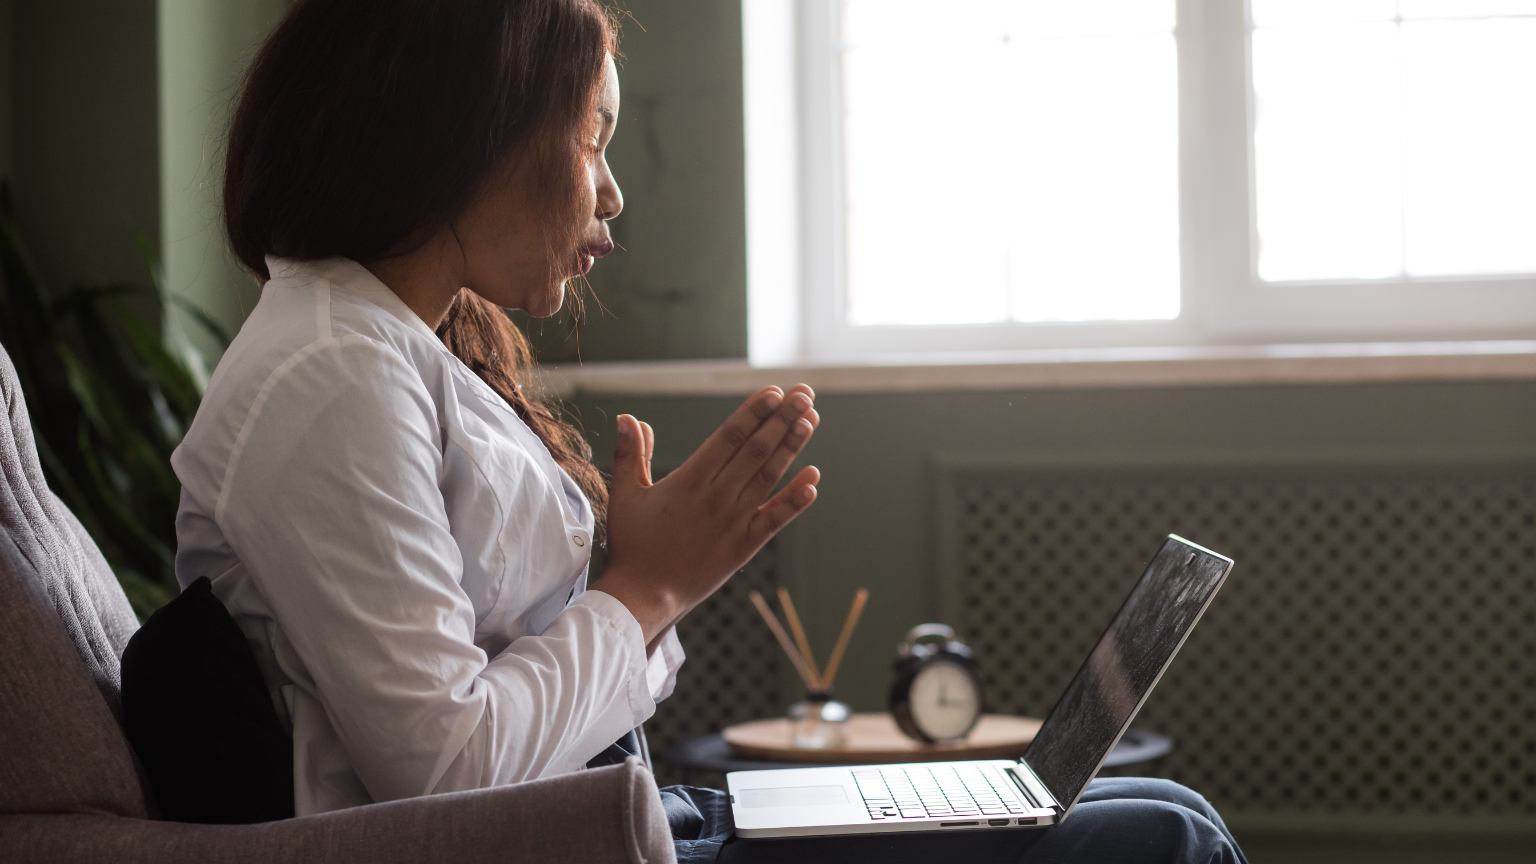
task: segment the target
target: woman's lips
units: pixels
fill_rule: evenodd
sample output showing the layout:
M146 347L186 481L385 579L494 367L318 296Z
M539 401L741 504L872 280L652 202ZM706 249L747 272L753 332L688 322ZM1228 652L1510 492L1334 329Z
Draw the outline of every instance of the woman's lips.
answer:
M614 245L611 240L606 239L600 242L589 244L581 250L578 256L581 274L585 275L591 271L597 259L605 257L613 251Z

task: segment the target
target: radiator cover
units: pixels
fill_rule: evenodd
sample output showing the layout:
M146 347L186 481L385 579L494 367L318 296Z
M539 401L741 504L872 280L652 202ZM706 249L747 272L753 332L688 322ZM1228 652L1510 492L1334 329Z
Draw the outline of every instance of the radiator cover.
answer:
M1237 560L1229 580L1135 722L1174 736L1178 746L1157 771L1196 787L1223 808L1242 812L1398 815L1465 813L1517 822L1536 812L1536 467L1521 465L1395 466L1022 466L971 457L939 468L940 607L977 651L989 710L1044 716L1165 536L1174 532Z

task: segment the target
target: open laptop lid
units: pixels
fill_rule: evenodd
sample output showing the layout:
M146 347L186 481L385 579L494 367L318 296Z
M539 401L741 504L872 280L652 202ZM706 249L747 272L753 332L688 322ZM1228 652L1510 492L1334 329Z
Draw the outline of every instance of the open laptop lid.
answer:
M1233 560L1170 534L1044 722L1023 758L1067 813L1121 737L1214 596L1233 565Z

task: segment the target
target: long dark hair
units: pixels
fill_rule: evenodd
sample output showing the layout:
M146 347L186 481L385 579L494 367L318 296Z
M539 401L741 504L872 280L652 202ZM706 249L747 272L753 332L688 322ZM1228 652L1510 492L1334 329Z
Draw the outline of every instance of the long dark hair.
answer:
M616 50L616 24L598 0L297 0L252 61L229 129L223 194L226 233L237 257L250 271L268 279L264 255L306 260L338 256L369 262L416 250L463 211L508 158L534 160L543 208L546 250L552 259L578 247L583 215L576 211L585 158L581 142L591 138L606 56ZM447 347L513 407L589 497L601 525L608 493L581 433L521 386L533 361L527 340L497 305L462 289L436 331Z

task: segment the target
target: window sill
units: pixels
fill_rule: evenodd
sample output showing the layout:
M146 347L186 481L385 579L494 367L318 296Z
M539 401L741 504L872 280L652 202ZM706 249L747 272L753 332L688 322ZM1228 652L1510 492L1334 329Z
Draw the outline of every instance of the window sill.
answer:
M1005 355L883 358L860 364L753 367L744 360L712 360L609 363L545 368L540 378L548 391L562 397L596 394L688 396L738 396L767 384L810 383L820 394L1130 387L1489 380L1536 380L1536 340L1471 342L1303 344L1214 347L1099 349L1023 352Z

